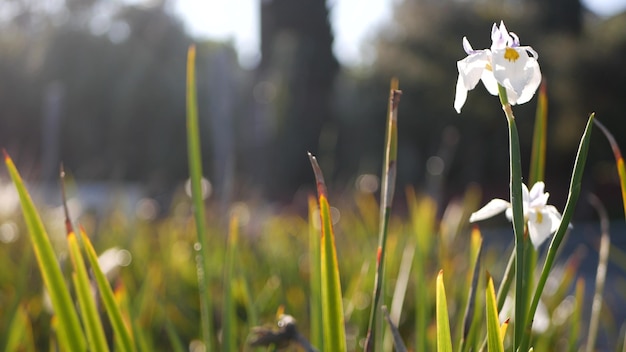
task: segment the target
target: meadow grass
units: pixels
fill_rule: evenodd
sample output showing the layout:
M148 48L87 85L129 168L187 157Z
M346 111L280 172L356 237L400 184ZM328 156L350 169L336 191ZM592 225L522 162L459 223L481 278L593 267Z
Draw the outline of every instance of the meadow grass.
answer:
M521 218L521 171L515 119L505 96L502 101L509 126L511 148L511 196L516 230L502 230L511 248L485 244L479 226L469 224L470 215L481 205L480 190L472 187L461 197L444 205L410 187L396 190L395 179L399 89L397 80L391 84L380 198L371 190L339 195L329 193L316 157L309 155L318 189L298 211L261 211L252 204L237 203L225 215L217 204L202 197L202 173L195 89L194 47L189 48L187 118L191 198L180 192L163 216L148 219L114 210L97 220L84 213L76 227L65 202L65 216L47 216L51 209L37 207L10 156L5 153L5 163L20 200L21 210L3 216L0 221L17 234L0 244L0 267L11 269L0 271L0 349L11 351L60 350L181 351L268 351L279 349L314 351L407 351L551 350L576 351L582 346L591 352L596 345L609 245L608 229L603 227L602 248L598 266L591 327L587 323L585 288L590 284L578 275L578 253L557 253L568 230L579 195L594 117L590 116L575 159L568 198L561 224L547 249L535 250L525 234L525 225ZM545 170L547 105L544 90L540 91L529 179L532 183L542 181ZM103 252L108 249L132 255L132 261L105 262ZM549 291L543 289L556 268L558 281ZM615 348L624 346L618 331L612 338ZM613 139L613 147L618 166L624 162ZM398 212L392 211L392 205L402 200ZM64 224L65 231L46 231Z

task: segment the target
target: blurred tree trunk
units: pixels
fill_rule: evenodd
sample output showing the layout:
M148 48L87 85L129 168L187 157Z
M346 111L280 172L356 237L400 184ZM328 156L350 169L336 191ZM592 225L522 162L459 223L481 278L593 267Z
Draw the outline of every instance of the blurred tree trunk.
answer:
M335 77L338 71L338 64L332 52L333 39L325 0L261 0L261 59L253 94L255 99L252 126L256 134L252 137L256 142L249 144L253 149L249 156L256 176L255 182L261 182L269 197L291 197L298 187L312 179L306 151L317 152L319 145L319 136L323 126L331 120L330 100Z

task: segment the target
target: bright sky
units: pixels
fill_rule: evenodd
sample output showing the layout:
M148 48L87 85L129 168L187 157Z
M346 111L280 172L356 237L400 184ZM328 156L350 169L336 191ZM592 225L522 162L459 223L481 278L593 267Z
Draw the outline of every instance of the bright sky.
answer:
M260 42L259 33L259 13L260 1L272 1L270 0L177 0L174 11L182 17L192 34L217 40L223 40L232 41L239 54L239 60L242 65L248 67L253 67L259 59ZM353 65L368 62L367 53L361 50L363 41L376 32L376 28L391 18L392 9L394 2L402 0L328 0L332 25L334 34L334 53L343 65ZM581 0L585 6L598 14L607 16L622 11L626 10L626 0Z

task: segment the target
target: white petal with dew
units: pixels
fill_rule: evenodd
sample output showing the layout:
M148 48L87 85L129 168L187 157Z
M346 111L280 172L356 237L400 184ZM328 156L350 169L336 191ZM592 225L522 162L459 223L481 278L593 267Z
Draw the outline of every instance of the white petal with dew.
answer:
M486 219L494 216L506 210L510 205L510 203L502 199L496 198L487 203L487 204L477 211L471 214L469 221L474 222Z

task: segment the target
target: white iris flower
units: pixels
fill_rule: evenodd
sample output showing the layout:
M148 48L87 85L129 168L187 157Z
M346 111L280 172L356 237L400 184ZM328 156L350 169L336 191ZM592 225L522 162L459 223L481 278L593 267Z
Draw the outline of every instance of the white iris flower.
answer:
M561 215L555 207L547 204L549 193L544 193L544 182L538 182L533 185L530 192L525 184L522 184L523 210L524 216L530 239L536 249L557 230L561 222ZM492 200L483 207L471 215L469 221L474 222L486 219L494 216L504 211L508 219L512 221L512 208L510 203L502 199L496 199Z
M468 91L474 89L480 79L491 95L498 95L498 83L506 89L508 100L511 105L526 103L532 98L541 82L541 72L537 61L538 55L530 46L520 46L519 38L514 32L508 32L502 21L499 27L494 23L491 35L492 41L491 49L477 50L473 49L465 36L463 40L463 47L468 56L457 62L457 66L459 74L456 87L456 93L454 107L459 114L466 100Z

